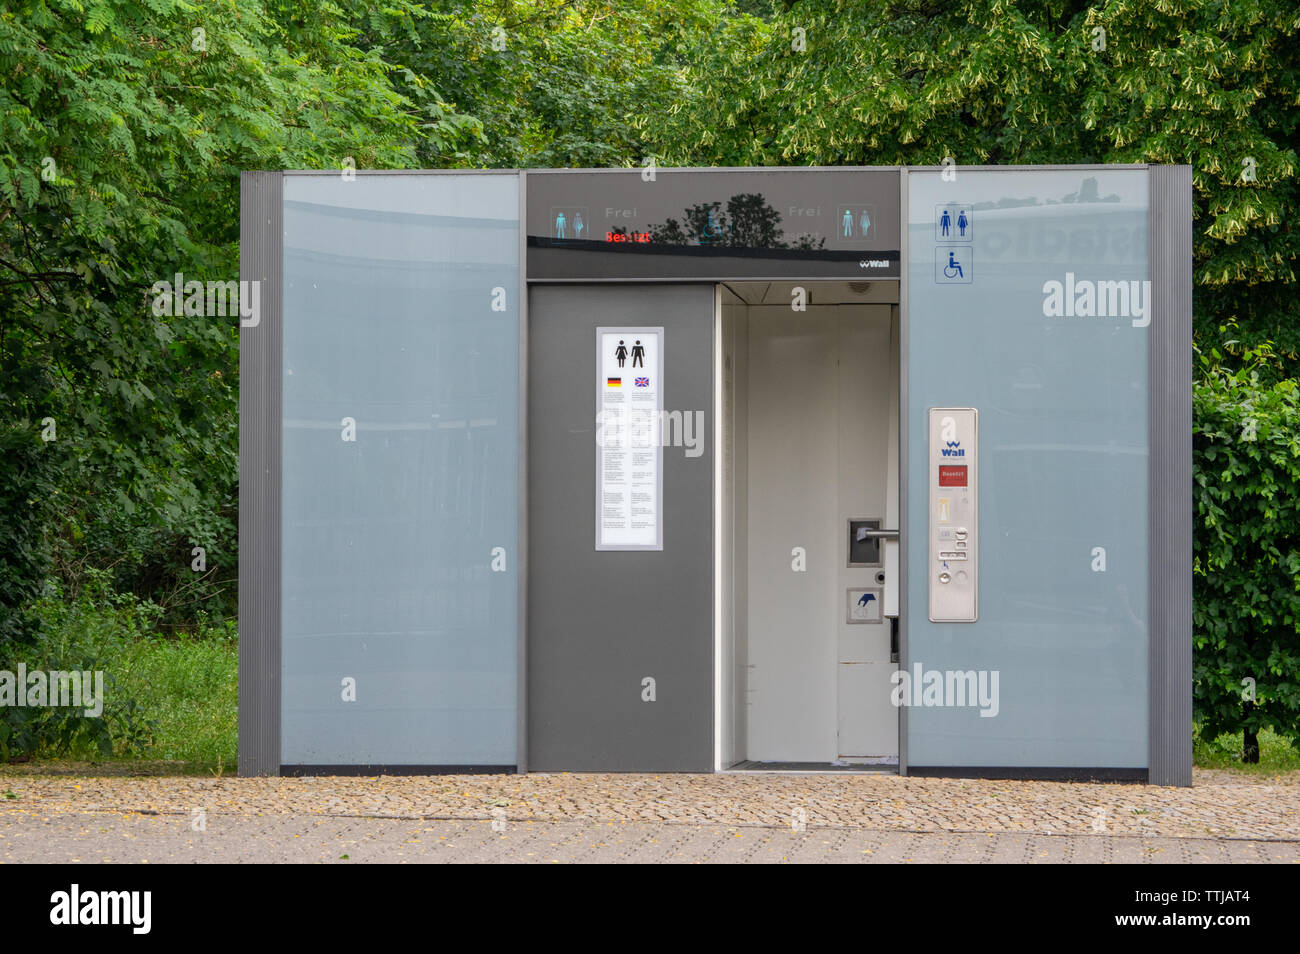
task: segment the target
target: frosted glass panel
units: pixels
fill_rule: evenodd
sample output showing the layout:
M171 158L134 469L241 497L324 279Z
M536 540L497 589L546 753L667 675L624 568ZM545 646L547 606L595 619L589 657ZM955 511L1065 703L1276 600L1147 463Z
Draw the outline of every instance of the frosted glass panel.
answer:
M908 646L910 673L988 671L998 673L997 707L964 705L912 705L908 717L909 763L918 766L1146 768L1148 740L1148 404L1148 176L1141 170L958 171L953 182L936 173L909 173L908 254L909 599ZM977 623L929 623L927 409L970 406L979 409L979 617Z
M513 765L516 760L518 349L518 188L516 176L286 176L284 212L282 651L282 762L286 764Z

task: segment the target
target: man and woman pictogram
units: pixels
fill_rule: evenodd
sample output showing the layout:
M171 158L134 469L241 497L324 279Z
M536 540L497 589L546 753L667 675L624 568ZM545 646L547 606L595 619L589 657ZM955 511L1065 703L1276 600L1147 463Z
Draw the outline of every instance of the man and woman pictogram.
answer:
M855 224L857 229L856 238L868 238L871 225L871 219L869 207L861 207L856 216L856 223L854 208L844 207L840 220L840 238L855 238Z
M944 208L941 213L939 221L941 237L950 237L953 219L949 209ZM956 219L956 224L959 231L959 237L965 238L969 225L969 221L965 209L959 209Z
M564 210L557 210L554 221L555 237L561 239L569 238L568 232L570 221ZM573 237L580 240L585 226L581 211L575 211L572 222L572 228L575 233Z
M637 338L630 352L633 367L644 367L645 348ZM620 339L614 354L620 368L625 367L625 361L628 357L629 353L624 340Z

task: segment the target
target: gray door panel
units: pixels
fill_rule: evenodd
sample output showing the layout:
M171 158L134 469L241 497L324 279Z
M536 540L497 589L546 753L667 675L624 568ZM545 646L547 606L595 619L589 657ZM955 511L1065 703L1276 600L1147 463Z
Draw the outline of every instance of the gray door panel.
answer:
M713 376L714 286L700 285L534 286L529 295L529 468L528 727L530 771L710 771L713 766ZM683 447L663 448L663 551L595 551L596 327L625 325L664 327L664 411L703 412L702 454L688 458ZM643 701L642 680L655 679L656 701Z

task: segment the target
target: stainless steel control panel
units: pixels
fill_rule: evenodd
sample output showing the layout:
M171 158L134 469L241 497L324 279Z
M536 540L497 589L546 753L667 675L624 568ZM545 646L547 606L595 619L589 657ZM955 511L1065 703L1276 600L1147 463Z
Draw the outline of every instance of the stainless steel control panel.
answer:
M933 622L976 622L978 614L978 411L973 408L930 408L929 413L929 619Z

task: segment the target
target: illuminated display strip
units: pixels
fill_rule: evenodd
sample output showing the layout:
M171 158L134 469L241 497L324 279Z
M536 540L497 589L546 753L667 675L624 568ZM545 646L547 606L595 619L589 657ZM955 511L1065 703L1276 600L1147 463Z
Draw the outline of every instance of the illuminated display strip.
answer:
M899 169L874 169L662 170L647 181L638 170L575 170L527 172L527 266L529 280L636 280L760 278L898 278L900 273Z

